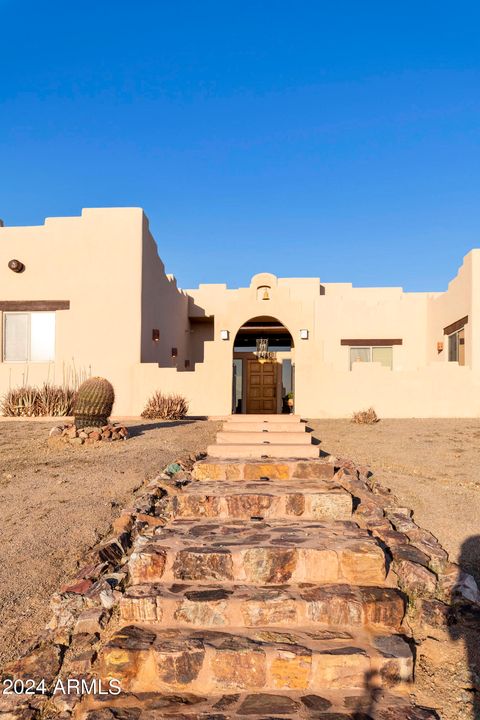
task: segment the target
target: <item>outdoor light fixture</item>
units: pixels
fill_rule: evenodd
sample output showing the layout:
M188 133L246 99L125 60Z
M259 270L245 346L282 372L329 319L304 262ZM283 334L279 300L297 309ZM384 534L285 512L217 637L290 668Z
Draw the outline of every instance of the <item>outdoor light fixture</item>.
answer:
M305 339L305 340L309 338L309 333L308 329L301 329L300 332L300 339Z
M220 336L221 340L228 340L229 338L229 331L227 330L221 330L220 332Z
M171 356L172 358L176 358L178 354L178 351L176 347L172 347L171 350Z
M8 262L8 265L9 269L16 273L20 273L24 271L25 267L25 265L20 261L16 259L13 259Z
M261 364L263 364L267 362L271 362L275 361L276 357L275 353L268 350L268 339L256 339L256 349L253 353Z
M160 338L160 333L159 329L154 328L153 330L152 328L152 341L155 342L159 342Z
M437 342L437 352L439 353L443 351L444 347L444 343L442 342Z

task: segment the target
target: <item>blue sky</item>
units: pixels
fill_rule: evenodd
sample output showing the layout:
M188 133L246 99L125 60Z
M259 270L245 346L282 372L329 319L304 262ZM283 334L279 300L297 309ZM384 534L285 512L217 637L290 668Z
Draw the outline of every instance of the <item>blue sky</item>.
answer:
M143 206L148 216L162 259L184 288L203 282L226 282L232 286L246 285L254 272L269 271L281 276L318 276L325 282L352 282L356 285L400 285L409 290L444 290L467 251L480 243L480 7L476 2L357 2L262 2L126 0L51 2L0 0L0 215L8 225L41 224L46 216L79 215L82 207Z

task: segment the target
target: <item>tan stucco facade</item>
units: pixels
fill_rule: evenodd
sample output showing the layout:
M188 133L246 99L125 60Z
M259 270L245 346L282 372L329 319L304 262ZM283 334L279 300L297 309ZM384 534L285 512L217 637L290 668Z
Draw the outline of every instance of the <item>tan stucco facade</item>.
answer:
M152 391L179 392L189 399L191 415L229 415L232 411L232 366L235 338L242 327L258 318L278 321L292 336L292 348L277 351L278 364L288 360L294 368L295 412L306 417L343 417L372 405L381 417L480 417L480 250L472 250L445 292L404 293L401 288L355 288L350 284L325 283L316 278L279 278L267 273L255 274L248 288L230 289L223 285L201 285L196 290L179 290L173 277L166 275L144 213L140 208L85 209L80 217L48 219L39 227L0 227L0 292L1 332L0 393L21 383L38 384L47 379L61 383L66 369L73 368L109 378L116 390L115 415L139 415ZM10 312L35 312L39 309L55 308L55 350L51 362L10 361L5 357L4 316ZM350 369L351 347L391 347L392 368L373 362L354 362ZM461 328L462 364L448 359L448 334ZM13 272L7 265L14 258L25 265L23 272ZM281 370L278 374L277 411L281 410Z

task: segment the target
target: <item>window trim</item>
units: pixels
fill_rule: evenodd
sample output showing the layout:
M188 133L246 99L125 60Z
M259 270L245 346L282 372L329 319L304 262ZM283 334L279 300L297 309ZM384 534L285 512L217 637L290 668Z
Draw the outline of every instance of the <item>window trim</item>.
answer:
M56 330L57 332L56 312L51 310L41 310L35 311L19 310L7 311L3 311L2 326L2 349L1 362L7 364L47 364L55 362L56 346ZM31 360L31 317L35 312L39 312L53 314L54 318L54 337L53 358L49 360ZM6 320L9 315L28 315L27 336L27 360L8 360L6 357L6 344L7 340L6 325Z

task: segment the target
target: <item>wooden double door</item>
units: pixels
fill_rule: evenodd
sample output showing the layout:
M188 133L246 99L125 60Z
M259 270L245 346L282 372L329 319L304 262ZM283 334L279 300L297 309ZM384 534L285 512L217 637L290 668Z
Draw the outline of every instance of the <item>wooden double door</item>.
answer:
M255 359L247 359L246 399L246 412L249 414L277 414L277 392L278 362L269 362L261 363Z

